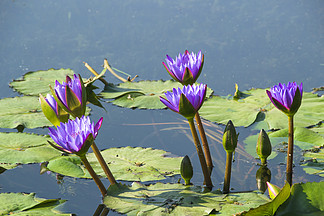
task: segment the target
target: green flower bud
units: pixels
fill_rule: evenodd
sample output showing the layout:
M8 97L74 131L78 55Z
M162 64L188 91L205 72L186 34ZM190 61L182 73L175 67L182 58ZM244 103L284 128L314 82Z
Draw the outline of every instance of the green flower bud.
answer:
M185 185L189 185L191 184L190 181L193 176L193 168L189 157L187 155L182 159L181 163L180 170L181 175L185 182Z
M240 134L236 134L236 131L234 126L231 120L229 120L225 128L223 135L223 146L225 150L227 153L231 153L234 152L234 151L237 146L238 136Z
M258 140L257 142L256 151L261 160L261 162L262 164L266 164L267 157L271 154L272 150L272 148L270 140L266 132L262 129L259 134Z

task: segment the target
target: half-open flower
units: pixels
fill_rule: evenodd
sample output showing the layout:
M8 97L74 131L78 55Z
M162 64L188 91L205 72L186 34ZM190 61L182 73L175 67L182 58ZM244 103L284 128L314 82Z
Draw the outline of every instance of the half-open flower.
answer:
M198 85L193 84L195 85L189 85L185 86L181 89L182 88L175 89L174 87L172 92L167 92L165 93L166 99L162 97L160 97L160 101L173 111L178 113L182 115L186 118L188 119L192 119L195 115L202 105L206 96L206 93L207 85L202 84Z
M47 94L46 98L42 95L40 93L39 99L41 106L43 112L46 118L55 126L61 125L59 124L62 122L67 122L69 117L69 114L62 109L55 100L53 96L49 94Z
M49 134L56 144L54 144L48 141L50 145L59 150L68 153L73 153L79 156L84 156L92 144L97 135L102 123L103 118L101 117L95 126L90 120L89 116L83 116L80 118L77 117L74 121L70 119L67 123L62 123L56 128L49 128L50 131Z
M271 101L276 107L287 115L289 116L293 116L298 110L301 104L302 98L303 89L302 84L298 85L294 82L288 82L288 84L287 85L279 83L279 84L274 86L269 90L266 91Z
M79 118L85 114L87 97L86 92L86 90L81 77L79 74L78 76L74 74L74 79L72 79L68 76L66 76L66 82L63 81L61 85L56 79L54 90L51 88L54 97L60 106L74 117L79 117Z
M166 61L166 65L163 61L163 64L168 72L172 77L172 78L181 83L184 85L188 85L189 84L191 85L196 82L202 70L204 61L204 56L200 51L196 54L192 52L191 54L186 50L183 55L181 52L175 60L171 58L171 57L167 55Z

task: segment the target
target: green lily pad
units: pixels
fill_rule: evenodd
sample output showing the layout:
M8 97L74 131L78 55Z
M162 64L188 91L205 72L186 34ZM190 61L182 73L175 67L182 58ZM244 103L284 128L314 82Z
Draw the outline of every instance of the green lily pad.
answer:
M302 164L303 169L306 173L310 174L319 175L319 176L324 177L324 149L322 148L323 149L318 149L318 151L316 152L306 152L304 155L305 159L307 160L305 164Z
M159 97L164 95L165 92L170 91L174 88L182 87L182 84L179 83L172 80L164 81L160 80L156 81L152 81L144 80L146 81L133 82L129 82L121 83L116 86L111 84L107 85L104 90L100 94L100 96L105 99L112 99L108 101L118 106L130 108L151 109L162 109L167 107L161 102ZM213 91L208 87L206 97L209 97Z
M110 186L107 191L107 194L104 198L104 204L109 208L123 214L132 215L207 215L217 213L217 215L232 215L251 208L256 207L269 201L269 199L264 195L253 192L249 193L236 193L225 195L219 191L215 191L206 193L202 193L202 188L198 186L185 186L181 184L169 184L157 183L153 185L146 186L135 181L132 186L128 186L119 184Z
M50 138L47 136L42 136L34 134L20 133L0 133L0 163L13 164L21 164L36 163L40 163L52 159L61 155L61 153L50 146L47 142Z
M101 152L111 171L117 180L132 181L148 181L161 180L166 178L166 176L170 176L180 174L180 164L183 157L167 157L168 153L166 151L149 148L134 147L125 147L121 148L113 148L107 149ZM91 178L91 177L83 165L81 165L81 160L76 156L63 156L49 161L47 168L52 171L63 175L81 178ZM95 153L88 153L87 158L97 174L103 177L106 177L101 167L94 154Z
M300 127L296 127L294 131L294 146L298 146L301 150L305 150L310 149L316 146L323 145L324 143L324 137L313 131L312 130ZM287 143L288 141L288 129L284 129L277 131L268 133L272 145L272 149L274 149L278 148L280 144ZM256 158L258 157L256 151L256 146L258 137L258 133L257 135L253 135L248 137L244 140L245 145L245 149L248 153ZM268 158L268 159L272 159L278 155L278 152L274 151L273 150L271 154Z
M53 199L48 199L36 198L34 193L29 194L21 193L0 193L0 215L43 215L49 216L56 215L63 215L67 216L72 214L63 213L54 209L59 206L67 200Z
M52 126L52 122L51 124L44 115L41 108L38 97L28 96L21 96L23 97L6 98L0 99L0 128L15 128L21 125L27 128L34 128L41 127ZM87 106L86 115L88 115L91 109Z
M242 93L240 99L236 100L230 95L226 97L214 96L206 101L205 102L199 112L202 117L210 121L218 123L225 124L231 119L235 126L242 126L247 127L255 123L255 129L260 129L262 128L266 130L271 129L283 129L288 127L288 123L287 116L272 105L272 104L266 93L266 89L252 89ZM304 127L316 124L324 119L323 115L324 111L324 96L320 97L312 93L304 92L302 104L294 118L295 120L295 126Z
M276 212L276 216L291 215L298 215L319 216L324 214L324 182L310 182L306 183L294 184L291 189L290 197L286 201L286 202L281 205Z
M67 75L72 76L73 76L74 72L70 69L48 69L50 70L43 71L39 71L29 72L24 75L22 79L12 81L10 84L11 88L12 87L18 92L22 94L28 95L37 96L41 93L41 94L45 95L50 92L49 85L54 86L55 86L55 80L58 80L60 82L65 81Z
M310 182L304 183L295 184L290 188L288 182L273 201L260 206L258 208L250 210L249 212L245 212L241 215L248 216L259 215L270 216L274 215L279 216L293 215L314 216L320 216L324 214L324 182Z

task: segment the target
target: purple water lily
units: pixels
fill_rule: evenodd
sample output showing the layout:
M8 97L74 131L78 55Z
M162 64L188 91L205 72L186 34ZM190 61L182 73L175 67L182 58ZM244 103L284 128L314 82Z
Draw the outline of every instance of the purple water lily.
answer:
M57 126L61 123L59 122L67 122L70 115L63 110L62 109L55 100L53 96L49 94L47 94L46 98L44 97L40 94L39 100L41 105L42 110L45 116L53 125Z
M193 118L196 113L200 108L202 105L205 98L206 94L207 85L202 84L198 85L193 84L195 85L189 85L185 86L181 89L182 88L175 89L174 87L172 92L167 92L165 93L166 99L162 97L160 97L160 101L173 111L178 113L182 115L187 118Z
M191 54L186 50L183 55L181 52L175 60L170 57L171 56L165 55L167 56L166 61L166 63L162 62L168 72L172 77L172 78L181 83L184 85L192 84L195 83L201 72L203 67L204 57L205 56L199 50L198 54L196 54L192 52Z
M83 83L81 77L74 74L73 79L71 79L68 75L66 78L66 82L63 81L61 85L56 79L55 83L54 92L53 94L56 100L62 107L63 108L73 116L75 117L79 117L79 118L84 115L86 107L86 91Z
M83 155L86 153L96 137L101 126L103 120L102 116L99 120L95 125L91 122L89 116L83 116L80 118L77 117L74 121L70 119L67 123L62 123L56 128L49 128L50 132L48 133L57 145L52 144L54 143L49 142L52 146L61 151L68 153L74 153L78 155Z
M294 82L288 82L288 84L287 85L279 83L279 84L274 86L269 90L266 91L271 101L278 109L282 111L288 115L294 115L300 107L302 98L303 90L302 82L299 86Z

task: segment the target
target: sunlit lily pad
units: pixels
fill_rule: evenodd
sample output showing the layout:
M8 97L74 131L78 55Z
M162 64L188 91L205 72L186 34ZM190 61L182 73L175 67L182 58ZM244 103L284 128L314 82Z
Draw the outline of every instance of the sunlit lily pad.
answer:
M207 193L202 193L202 188L198 186L185 186L181 184L169 184L157 183L153 185L146 186L135 181L132 186L120 185L113 185L108 188L107 196L104 199L104 204L109 208L123 214L132 215L208 215L212 213L219 215L231 215L256 207L269 201L267 197L264 195L253 192L249 193L235 193L227 195L222 194L220 191L215 191Z
M54 215L63 215L67 216L72 214L63 213L59 211L55 208L65 202L65 200L55 199L49 199L37 198L34 193L29 194L21 193L0 193L0 215L43 215L49 216Z
M309 174L313 174L318 175L322 177L324 177L324 149L322 148L320 149L315 150L317 151L312 150L315 152L310 151L305 153L304 155L306 162L305 164L302 164L302 166L305 172Z
M260 206L258 208L250 210L249 212L241 214L247 216L262 215L266 215L270 216L274 215L279 216L295 215L314 216L318 216L323 215L324 211L324 182L310 182L304 183L295 184L290 188L288 182L273 201Z
M41 94L45 95L48 93L50 93L49 84L53 87L55 86L55 80L58 80L60 82L65 81L67 75L72 76L73 76L74 72L70 69L57 69L59 70L52 69L48 69L50 70L42 71L27 72L20 80L15 80L10 83L10 86L14 88L17 91L22 94L29 95L38 96L41 92Z
M47 142L50 138L47 136L42 136L34 134L20 133L0 133L0 163L13 164L19 164L38 163L50 160L61 155L61 153L50 146Z
M266 130L271 129L279 129L288 128L288 123L287 116L272 105L266 93L266 89L252 89L242 93L241 99L236 100L231 96L224 97L218 96L214 96L206 101L200 110L200 115L204 118L213 122L225 124L231 119L235 126L242 126L247 127L256 122L255 127L257 129L265 128ZM323 112L324 114L324 96L320 97L312 93L304 92L302 104L295 117L295 126L304 127L316 124L324 119Z
M131 181L151 181L164 179L168 176L179 174L180 164L183 157L167 157L168 153L166 151L149 148L134 147L125 147L121 148L113 148L107 149L101 152L115 178L118 180ZM81 163L80 159L76 156L62 156L62 157L51 160L47 166L49 170L68 176L82 178L91 178L89 174ZM88 153L87 157L90 163L98 175L105 177L105 175L93 153Z
M159 96L164 96L164 92L170 91L174 88L182 87L181 84L172 80L164 81L160 80L156 81L152 81L144 80L146 81L133 82L129 82L121 83L116 86L112 84L107 85L104 90L99 95L105 99L112 99L108 101L118 106L130 108L151 109L161 109L166 108L164 104L160 102ZM207 88L207 98L212 94L212 90L209 88Z
M20 125L24 126L26 128L35 128L39 127L52 126L52 122L51 124L44 115L41 108L38 97L28 96L21 96L23 97L6 98L0 99L0 128L15 128ZM86 115L88 115L91 109L87 107Z
M294 133L294 141L295 151L297 147L301 150L305 150L310 149L316 146L320 146L324 144L324 137L313 131L309 129L298 127L296 127ZM277 131L268 133L272 145L272 149L274 150L279 148L283 148L283 144L288 142L288 129L284 129ZM246 151L251 155L257 158L258 157L256 153L256 146L258 137L258 133L257 135L253 135L248 137L244 140L245 146ZM272 151L272 152L268 159L271 159L277 156L278 152L279 151Z

